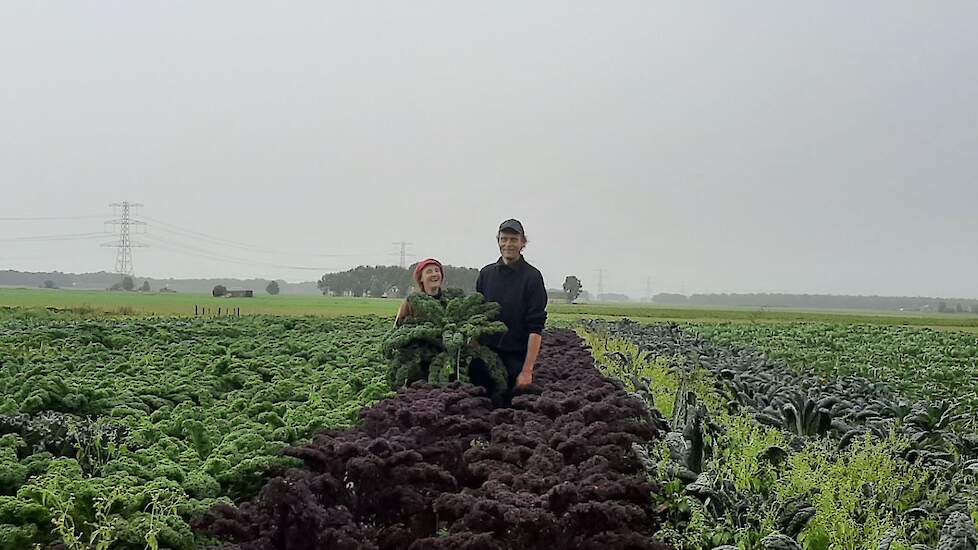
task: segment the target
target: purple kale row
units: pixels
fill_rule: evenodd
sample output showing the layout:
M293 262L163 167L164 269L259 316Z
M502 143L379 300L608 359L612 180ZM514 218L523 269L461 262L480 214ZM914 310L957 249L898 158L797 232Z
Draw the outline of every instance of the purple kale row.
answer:
M255 500L237 507L216 506L197 526L242 550L369 549L388 550L545 548L549 549L645 549L666 548L650 540L660 521L653 510L651 495L658 488L647 482L630 444L659 437L641 404L597 373L590 355L572 331L557 331L548 334L535 371L535 387L513 399L512 408L494 409L479 387L455 384L444 386L416 385L361 412L361 425L355 430L324 432L306 447L287 449L286 454L301 459L305 465L269 482Z

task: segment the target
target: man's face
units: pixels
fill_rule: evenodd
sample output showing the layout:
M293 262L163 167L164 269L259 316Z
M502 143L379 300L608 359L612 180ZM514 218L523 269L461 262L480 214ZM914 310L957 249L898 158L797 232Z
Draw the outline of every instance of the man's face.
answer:
M525 246L525 242L520 234L513 232L503 231L498 233L497 237L500 253L503 259L508 262L518 259Z

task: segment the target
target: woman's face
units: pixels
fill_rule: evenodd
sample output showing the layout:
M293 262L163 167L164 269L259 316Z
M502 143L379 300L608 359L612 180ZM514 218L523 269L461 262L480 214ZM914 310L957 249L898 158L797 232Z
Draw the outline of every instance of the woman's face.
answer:
M428 265L422 270L421 277L421 282L426 293L435 293L441 287L442 277L441 269L436 265Z

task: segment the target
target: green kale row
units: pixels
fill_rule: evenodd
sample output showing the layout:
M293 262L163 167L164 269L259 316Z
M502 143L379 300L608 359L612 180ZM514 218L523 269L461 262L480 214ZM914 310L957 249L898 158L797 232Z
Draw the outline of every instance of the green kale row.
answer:
M387 328L382 320L367 318L295 318L251 317L235 319L117 318L95 319L0 317L0 550L19 550L60 541L72 548L97 547L143 550L151 540L160 547L186 550L203 547L206 541L189 527L190 518L214 504L253 496L267 478L299 462L280 453L286 447L303 442L324 429L352 425L361 407L389 394L383 363L377 348Z

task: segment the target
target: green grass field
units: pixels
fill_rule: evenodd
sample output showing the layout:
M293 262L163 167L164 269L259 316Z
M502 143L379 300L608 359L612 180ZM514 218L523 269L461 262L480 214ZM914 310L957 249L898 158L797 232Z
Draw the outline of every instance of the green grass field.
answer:
M0 288L0 307L47 308L75 310L84 313L191 316L206 307L210 316L216 314L219 307L224 314L230 308L240 308L241 314L343 316L375 315L392 318L401 302L396 299L327 297L311 295L287 295L273 296L261 294L253 298L215 298L207 294L116 292L97 290L60 290ZM713 308L698 306L677 307L642 304L570 304L552 303L549 308L550 318L559 321L570 321L584 317L614 319L626 317L643 322L668 321L683 321L707 323L722 322L823 322L834 323L917 326L978 332L978 315L960 314L929 314L888 312L799 310L772 308Z
M978 331L978 315L968 314L949 314L855 310L828 310L773 308L686 306L670 306L614 304L552 304L549 310L559 318L606 318L610 319L627 317L639 321L681 321L711 323L716 322L736 322L740 323L761 322L817 322L851 324L899 325L939 328L948 328Z
M0 289L0 306L25 307L29 308L46 307L62 309L77 309L88 312L123 313L190 316L195 315L195 308L207 308L210 314L216 314L219 307L223 312L230 308L240 308L242 315L257 314L288 315L319 315L326 316L367 315L394 316L399 304L398 300L351 298L339 298L309 295L258 295L253 298L215 298L208 294L141 292L115 292L91 290L13 289Z

